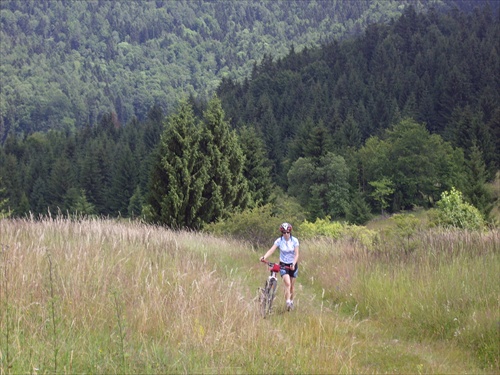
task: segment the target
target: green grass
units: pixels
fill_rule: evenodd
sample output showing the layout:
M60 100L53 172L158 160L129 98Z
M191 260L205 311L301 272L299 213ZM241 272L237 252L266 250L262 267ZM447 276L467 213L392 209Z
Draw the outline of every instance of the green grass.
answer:
M0 374L35 373L220 373L224 374L313 373L473 373L486 374L499 372L499 286L498 279L500 239L498 230L484 233L427 231L419 233L411 252L404 251L397 242L387 238L370 250L352 241L301 241L301 270L297 284L296 311L285 313L281 288L274 314L268 319L261 319L256 301L257 291L267 276L266 267L257 261L265 249L252 250L249 245L194 232L176 232L135 223L98 220L74 222L62 220L29 221L0 219L1 250Z

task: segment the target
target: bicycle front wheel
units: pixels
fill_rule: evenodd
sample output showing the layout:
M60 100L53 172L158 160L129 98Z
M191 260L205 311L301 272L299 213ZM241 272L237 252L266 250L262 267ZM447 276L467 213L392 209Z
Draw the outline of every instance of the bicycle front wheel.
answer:
M273 306L273 302L276 294L277 282L275 279L271 279L269 283L268 303L268 314L270 314Z
M262 317L265 318L270 312L271 311L272 301L274 297L273 294L273 281L275 280L266 280L266 282L264 288L260 289L259 302L259 306Z
M267 293L268 289L267 281L264 287L265 288L259 288L259 309L261 314L263 318L265 318L267 313L268 297Z

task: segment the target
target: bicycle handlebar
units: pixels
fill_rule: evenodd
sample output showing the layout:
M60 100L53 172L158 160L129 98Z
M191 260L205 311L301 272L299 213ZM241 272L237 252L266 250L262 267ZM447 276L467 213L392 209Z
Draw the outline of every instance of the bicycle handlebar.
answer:
M261 262L265 263L268 267L272 268L276 265L277 265L281 268L279 269L291 269L291 267L290 266L280 265L281 264L271 262L261 259Z

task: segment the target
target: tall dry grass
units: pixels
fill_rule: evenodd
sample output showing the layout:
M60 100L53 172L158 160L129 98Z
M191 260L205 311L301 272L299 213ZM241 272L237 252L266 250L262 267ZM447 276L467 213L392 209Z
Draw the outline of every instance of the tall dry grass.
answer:
M322 270L310 280L312 285L318 285L326 291L326 299L332 305L347 313L355 313L361 318L368 319L390 328L392 336L397 340L403 339L419 342L439 342L456 349L486 371L498 371L500 367L500 231L477 232L450 230L421 231L412 238L411 251L394 237L382 238L381 242L368 248L349 240L342 242L323 240L316 243L317 250L308 267ZM331 264L332 272L325 270L322 264Z
M256 272L254 254L240 244L190 232L177 232L133 223L98 220L70 221L52 220L0 220L2 273L1 355L1 373L217 373L324 372L350 372L349 353L344 351L351 343L351 337L335 333L347 329L333 317L308 317L296 339L306 347L299 354L293 341L284 340L291 334L284 322L276 324L260 319L255 302L255 288L247 279ZM309 360L313 354L319 361L311 365ZM341 343L340 349L332 349L333 343Z
M296 311L286 314L278 297L276 312L270 319L261 320L256 303L256 291L266 277L266 269L257 260L261 256L245 244L198 233L182 231L177 232L136 223L101 220L70 221L56 218L43 220L0 220L1 270L0 373L267 373L432 373L489 372L498 362L478 359L478 352L490 353L499 347L486 348L482 338L491 334L488 322L498 320L498 287L492 280L492 268L498 265L498 233L461 235L450 233L423 234L421 244L409 255L389 246L367 249L355 242L304 241L301 246L301 270L297 284ZM451 317L459 316L460 324L456 325ZM480 273L488 279L481 282Z

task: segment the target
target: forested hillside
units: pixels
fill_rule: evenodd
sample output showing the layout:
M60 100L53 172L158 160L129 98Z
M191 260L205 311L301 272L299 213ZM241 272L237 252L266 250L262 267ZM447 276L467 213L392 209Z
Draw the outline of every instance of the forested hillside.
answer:
M386 24L373 24L359 36L297 51L293 47L286 56L276 59L269 55L253 67L250 77L241 81L227 77L217 89L217 95L207 102L193 96L167 112L159 104L150 107L144 119L134 118L123 126L116 112L105 113L98 121L73 130L38 132L20 137L11 132L0 150L0 211L10 210L13 216L62 212L136 217L140 215L156 222L177 227L196 227L226 217L235 211L258 207L273 201L272 191L284 191L280 197L293 199L308 219L329 217L362 224L373 212L396 212L414 207L433 207L443 192L456 188L487 218L493 202L485 183L492 179L499 167L500 111L499 42L500 32L498 15L489 6L470 12L456 10L444 14L434 11L419 13L410 6L401 17Z
M472 147L477 146L483 157L491 178L500 163L500 31L498 17L487 7L469 14L456 11L441 16L434 12L419 14L409 7L399 19L387 25L375 24L369 26L362 36L342 43L334 42L317 49L306 49L299 53L292 52L284 58L273 61L269 56L253 72L251 80L240 83L225 79L217 91L235 128L248 123L256 128L263 139L274 163L274 175L287 186L287 173L291 164L300 157L318 156L330 152L348 157L351 150L359 150L371 136L383 136L385 131L406 117L423 124L430 133L439 135L453 146L461 148L469 159ZM359 182L365 187L367 182L363 177ZM373 172L366 169L364 176Z
M292 46L297 50L362 32L370 22L386 22L399 15L410 3L419 11L432 6L443 10L456 6L468 10L476 1L436 0L407 0L397 1L375 0L340 1L134 1L108 0L70 1L30 0L2 0L0 4L0 34L1 52L0 75L0 143L11 132L24 134L51 129L73 130L87 124L95 125L104 114L113 112L121 124L127 124L135 115L142 122L153 105L159 105L167 114L180 98L187 94L206 99L211 95L223 77L234 79L248 77L254 64L259 63L265 54L278 58L286 55Z

